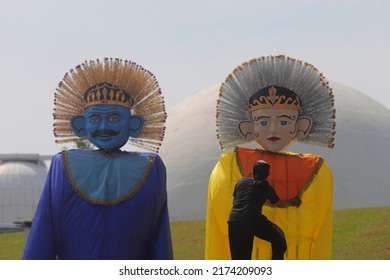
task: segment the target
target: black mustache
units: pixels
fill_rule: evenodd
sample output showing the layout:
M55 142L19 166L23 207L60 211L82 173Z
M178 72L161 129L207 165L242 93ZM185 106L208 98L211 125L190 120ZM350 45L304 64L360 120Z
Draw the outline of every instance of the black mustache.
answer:
M117 135L121 132L120 131L110 130L97 130L91 133L91 134L93 138L95 138L102 135L116 136Z

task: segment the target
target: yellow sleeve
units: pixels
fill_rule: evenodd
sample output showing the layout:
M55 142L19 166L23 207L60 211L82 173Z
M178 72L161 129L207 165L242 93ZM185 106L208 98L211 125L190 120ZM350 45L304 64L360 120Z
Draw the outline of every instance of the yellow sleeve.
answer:
M231 259L228 237L228 225L227 223L233 200L233 196L232 196L235 184L242 177L236 162L236 157L234 152L224 152L221 156L219 161L213 170L210 177L208 188L208 197L206 217L205 255L205 259L222 260L227 259Z

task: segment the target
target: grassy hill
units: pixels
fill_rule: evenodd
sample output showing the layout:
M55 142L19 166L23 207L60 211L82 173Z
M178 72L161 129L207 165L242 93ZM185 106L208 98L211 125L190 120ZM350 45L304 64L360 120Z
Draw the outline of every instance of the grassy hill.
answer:
M338 210L334 210L333 238L332 259L339 260L390 260L390 207L380 207L378 208L371 208ZM171 223L172 236L174 249L175 259L204 259L204 243L205 221L201 220L196 220L192 221L177 221ZM0 259L20 259L23 250L24 240L23 233L4 233L0 235Z

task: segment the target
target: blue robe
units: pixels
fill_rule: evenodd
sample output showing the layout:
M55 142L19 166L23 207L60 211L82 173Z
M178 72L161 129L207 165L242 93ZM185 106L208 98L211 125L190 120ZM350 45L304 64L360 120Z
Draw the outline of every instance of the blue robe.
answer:
M22 259L106 259L173 259L167 200L165 167L160 157L153 153L132 153L119 151L115 154L105 154L99 151L77 150L72 150L60 153L53 157L41 198L34 218Z

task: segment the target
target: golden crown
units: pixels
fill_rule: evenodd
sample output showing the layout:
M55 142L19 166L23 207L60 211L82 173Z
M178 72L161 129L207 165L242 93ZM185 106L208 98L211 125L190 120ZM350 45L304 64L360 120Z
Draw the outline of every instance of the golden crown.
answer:
M299 97L292 91L285 88L280 87L276 86L270 86L260 90L251 96L249 100L248 111L252 112L259 109L269 109L267 108L276 109L288 109L301 110L301 103Z
M116 86L106 82L101 83L91 87L85 92L84 97L85 104L84 108L94 105L108 104L111 105L118 105L126 107L131 108L133 104L133 100L128 93Z

